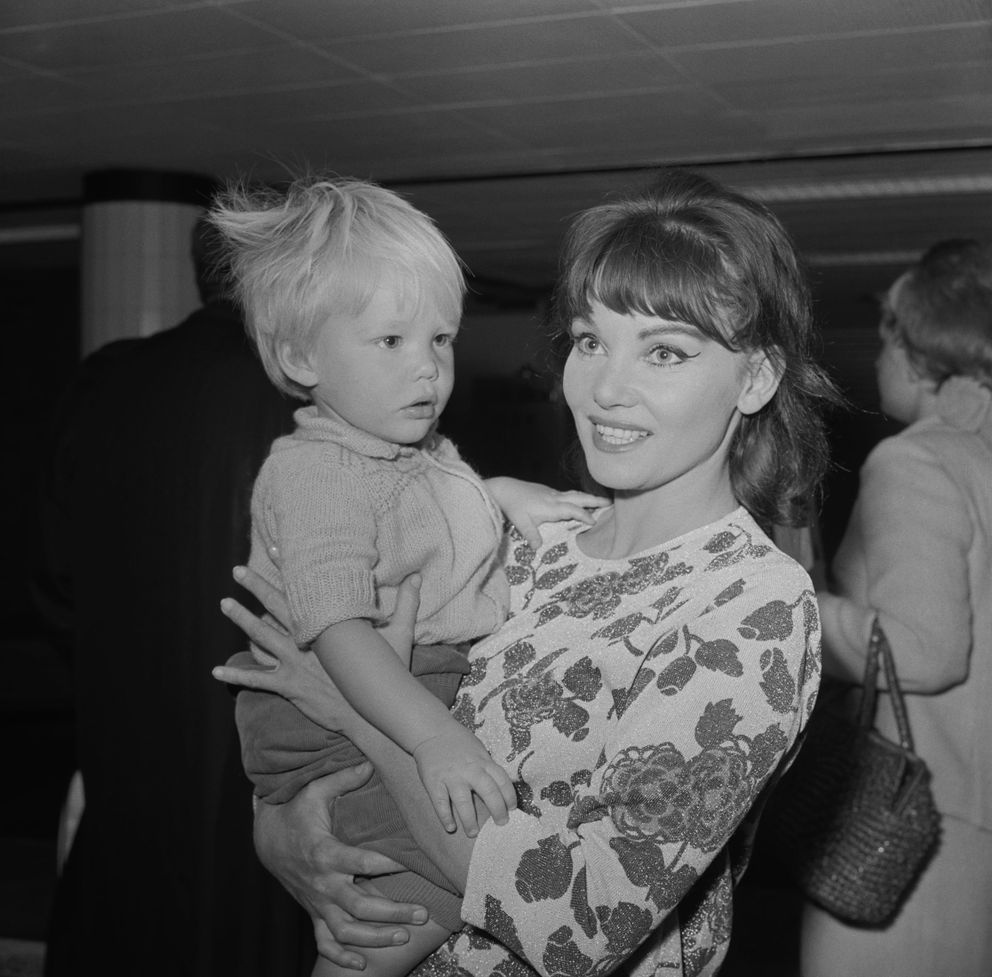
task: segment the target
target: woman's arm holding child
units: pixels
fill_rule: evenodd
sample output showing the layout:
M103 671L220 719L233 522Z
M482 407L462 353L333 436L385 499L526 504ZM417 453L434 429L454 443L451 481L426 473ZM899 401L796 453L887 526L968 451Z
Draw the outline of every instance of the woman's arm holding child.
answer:
M315 655L298 649L289 635L256 616L235 600L228 598L220 602L223 612L243 630L252 643L270 655L277 667L263 670L247 670L229 665L215 667L212 672L216 679L240 686L272 692L292 701L304 714L328 728L346 734L372 761L392 794L404 798L404 815L417 841L449 879L457 885L464 884L473 843L467 833L449 834L442 830L412 758L391 739L362 717L317 661ZM277 622L285 609L282 596L250 569L239 573L238 578L268 609ZM412 625L413 617L407 613L411 607L415 610L420 582L412 577L401 589L395 616ZM409 640L401 622L398 628L387 632L398 647ZM387 644L393 657L399 662L399 655ZM486 821L487 811L481 811L481 821ZM314 837L321 838L325 832L316 832Z

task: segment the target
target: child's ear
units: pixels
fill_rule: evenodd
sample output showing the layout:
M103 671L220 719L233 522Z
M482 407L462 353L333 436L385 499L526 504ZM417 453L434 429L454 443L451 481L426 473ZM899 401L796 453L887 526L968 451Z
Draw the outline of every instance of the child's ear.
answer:
M784 365L779 357L773 357L764 351L757 350L748 354L745 369L745 382L740 393L737 405L742 414L749 415L756 413L770 401L777 390L784 371Z
M286 376L303 387L308 388L316 386L319 377L312 368L307 354L295 348L289 342L281 342L276 349L276 356L280 367Z

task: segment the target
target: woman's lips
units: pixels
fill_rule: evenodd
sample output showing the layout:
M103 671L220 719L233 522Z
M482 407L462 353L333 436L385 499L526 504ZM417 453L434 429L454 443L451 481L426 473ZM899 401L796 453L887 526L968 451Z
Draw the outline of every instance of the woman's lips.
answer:
M649 436L650 432L644 429L631 426L611 424L591 420L594 444L602 450L625 450L637 444Z

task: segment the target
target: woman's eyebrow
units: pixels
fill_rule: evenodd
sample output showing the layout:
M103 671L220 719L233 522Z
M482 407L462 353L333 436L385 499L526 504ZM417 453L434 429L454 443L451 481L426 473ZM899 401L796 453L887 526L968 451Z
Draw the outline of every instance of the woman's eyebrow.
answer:
M638 338L644 340L669 335L678 335L697 340L705 338L702 333L696 326L685 323L666 323L646 328L639 331Z

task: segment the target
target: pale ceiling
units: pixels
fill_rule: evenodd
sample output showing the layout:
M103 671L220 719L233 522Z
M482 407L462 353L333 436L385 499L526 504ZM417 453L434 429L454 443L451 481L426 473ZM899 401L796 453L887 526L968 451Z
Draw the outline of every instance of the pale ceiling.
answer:
M611 190L644 177L642 169L664 163L691 163L763 197L785 218L818 274L868 286L940 236L992 235L992 0L685 0L636 3L599 0L5 0L0 5L0 238L9 254L18 235L66 234L80 197L82 173L103 168L152 168L274 180L305 163L396 185L437 218L481 282L503 283L508 300L547 285L564 218Z

